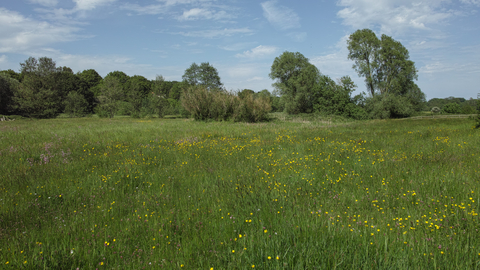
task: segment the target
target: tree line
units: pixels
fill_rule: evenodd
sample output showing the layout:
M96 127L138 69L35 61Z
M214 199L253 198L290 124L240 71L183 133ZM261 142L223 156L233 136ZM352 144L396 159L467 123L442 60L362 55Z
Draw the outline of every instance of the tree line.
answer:
M0 71L0 114L14 114L36 118L52 118L64 113L76 118L95 113L102 117L112 117L116 115L129 115L133 117L142 117L155 115L176 114L201 120L212 119L256 122L264 120L269 112L282 111L292 114L307 113L316 113L328 115L338 115L355 119L408 117L430 105L426 103L425 95L415 82L418 77L414 62L409 59L409 52L401 43L386 35L378 38L372 30L365 29L354 32L348 39L347 45L349 52L348 58L354 62L353 68L365 81L367 93L351 96L357 87L349 76L345 76L335 80L323 74L299 52L285 52L274 59L269 76L273 81L274 92L263 90L257 93L249 89L233 92L225 89L216 69L207 62L199 64L194 63L186 69L181 81L167 81L161 76L157 76L153 81L139 75L129 76L121 71L114 71L102 78L93 68L76 73L67 67L57 67L55 61L47 57L36 58L32 57L21 63L19 73L11 70ZM441 106L447 110L450 106Z

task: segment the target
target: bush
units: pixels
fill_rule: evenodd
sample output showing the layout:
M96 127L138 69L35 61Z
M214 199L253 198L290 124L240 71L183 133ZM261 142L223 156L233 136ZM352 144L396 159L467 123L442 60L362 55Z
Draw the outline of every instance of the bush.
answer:
M64 102L65 109L65 113L72 117L82 117L86 115L89 109L89 105L84 96L77 93L78 92L71 91L67 96Z
M460 109L461 109L459 104L455 103L447 103L443 108L443 112L446 113L452 114L456 114L460 113Z
M242 99L232 92L228 92L221 90L208 90L207 88L200 86L193 86L184 90L181 100L182 105L187 112L197 120L217 120L215 121L229 120L247 122L256 122L265 120L267 118L267 114L271 111L271 106L270 99L265 97L259 97L255 98L254 95L250 95L246 96Z
M476 129L480 128L480 99L478 99L477 102L477 111L478 113L477 118L477 122L475 128L478 128Z
M402 118L411 116L414 112L412 105L406 97L396 95L386 93L388 94L377 95L371 98L367 99L366 106L366 110L371 118L387 119L390 118Z

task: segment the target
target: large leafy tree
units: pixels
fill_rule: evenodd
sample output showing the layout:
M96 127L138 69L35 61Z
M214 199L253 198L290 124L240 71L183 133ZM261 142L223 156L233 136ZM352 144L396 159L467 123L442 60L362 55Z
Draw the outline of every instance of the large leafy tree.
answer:
M390 93L405 95L410 88L414 87L413 81L417 79L417 71L413 61L409 60L409 52L401 43L386 35L382 35L380 40L371 29L357 30L357 31L350 35L347 43L349 52L348 58L354 61L353 67L361 77L365 77L365 82L368 90L373 97L377 93L381 94Z
M20 70L23 77L22 82L13 95L14 107L20 114L37 118L49 118L54 117L63 111L64 105L63 101L69 93L83 87L78 77L74 74L70 68L66 67L56 67L56 63L51 58L43 57L37 59L33 57L29 57L26 61L20 64Z
M378 67L378 51L380 47L380 41L372 30L368 29L361 30L358 30L349 37L348 41L349 59L354 61L355 63L353 67L361 77L365 77L365 82L368 90L372 96L375 94L376 84L375 77Z
M0 114L8 114L13 111L12 110L13 103L12 100L14 93L14 91L18 88L19 84L18 80L14 78L11 77L9 72L2 72L4 71L0 72Z
M348 39L348 47L349 53L348 58L354 61L353 67L361 77L365 77L365 82L371 97L366 110L370 111L372 117L403 117L411 115L415 111L419 111L423 109L425 102L425 95L414 81L418 78L416 68L414 62L409 59L409 52L401 43L386 35L382 35L379 40L371 29L364 29L355 31ZM374 98L377 94L383 97ZM374 106L374 102L379 104Z
M320 90L319 87L319 82L322 76L317 68L309 62L307 58L298 52L284 52L283 54L275 58L271 68L270 78L276 80L273 85L285 101L285 109L289 114L313 112L314 103Z
M100 117L108 117L113 118L119 108L120 103L124 98L124 86L121 82L120 79L114 76L106 76L101 86L100 91L100 95L98 96L99 104L96 108L97 112Z
M183 80L193 86L199 85L205 87L210 90L220 89L223 85L219 76L217 69L212 66L207 62L204 62L199 65L194 63L187 69L182 77Z
M130 115L135 117L139 117L143 106L144 108L147 102L146 100L147 96L151 91L151 85L152 85L150 81L144 77L139 75L134 76L130 77L124 86L125 92L126 101L131 104L131 110Z
M102 81L102 77L93 69L89 69L81 72L77 74L80 79L86 83L86 88L96 96L99 94L99 85Z

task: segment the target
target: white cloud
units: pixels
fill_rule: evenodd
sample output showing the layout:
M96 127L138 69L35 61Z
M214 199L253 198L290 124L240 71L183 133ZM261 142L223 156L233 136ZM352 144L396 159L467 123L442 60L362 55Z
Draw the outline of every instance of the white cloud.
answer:
M177 17L177 19L181 21L188 20L209 19L217 20L224 19L229 19L233 17L222 10L217 12L204 8L194 8L189 10L184 11L182 15Z
M283 6L277 6L277 1L275 0L265 2L261 3L262 8L264 17L273 25L278 28L282 30L286 30L290 29L299 28L300 26L300 19L298 15L291 9L287 7Z
M238 42L240 43L235 43L227 45L221 46L218 47L220 48L227 51L237 51L242 50L255 45L258 42Z
M343 24L351 26L356 29L367 28L377 28L383 33L391 35L406 32L410 30L431 30L432 26L444 23L457 12L444 8L444 4L450 2L450 0L426 0L422 1L412 0L386 0L382 1L370 0L338 0L337 5L344 8L337 13L337 16L343 19Z
M247 58L254 59L259 58L273 54L277 52L279 48L272 46L266 46L260 45L260 46L244 52L241 54L237 54L236 57L239 58Z
M121 9L133 11L140 15L144 14L153 15L162 14L166 12L167 10L165 5L158 4L154 4L145 6L141 6L137 4L126 3L120 7Z
M27 18L16 12L8 10L4 8L0 8L0 25L3 25L0 29L0 53L21 53L27 50L44 46L50 44L61 42L72 41L81 37L74 33L80 30L80 28L67 25L58 25Z
M305 41L306 37L307 37L307 33L305 32L293 32L286 35L291 38L293 41L297 42L301 42Z
M235 35L240 34L252 34L253 32L251 29L247 28L226 28L224 29L202 30L196 31L184 32L180 32L176 33L178 34L189 37L198 37L209 38L226 37Z
M339 78L343 76L355 74L352 68L353 62L348 59L348 55L347 42L349 35L345 35L337 43L334 50L328 54L323 55L314 57L309 61L313 64L325 75L327 75L333 78Z
M6 63L8 60L6 59L8 59L6 55L1 55L0 58L0 64Z
M37 4L44 6L51 7L56 6L58 4L58 0L29 0L30 3Z
M76 4L75 10L92 10L99 6L106 5L114 2L117 0L73 0Z
M480 0L459 0L463 3L466 4L470 4L480 6Z
M250 63L246 64L229 65L225 65L218 68L222 71L221 77L224 84L227 89L251 89L255 91L259 91L263 89L271 89L272 81L268 78L268 74L270 70L271 63Z

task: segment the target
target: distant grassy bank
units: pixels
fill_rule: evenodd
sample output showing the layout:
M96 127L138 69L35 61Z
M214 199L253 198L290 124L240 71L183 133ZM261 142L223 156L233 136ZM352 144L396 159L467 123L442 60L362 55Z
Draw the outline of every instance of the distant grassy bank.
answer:
M480 131L472 128L474 121L466 119L389 120L346 122L340 119L310 119L299 121L278 118L274 121L258 124L219 122L204 123L183 119L82 118L78 119L22 120L0 123L0 268L5 269L223 269L472 269L480 268L480 234L479 229L480 195Z

